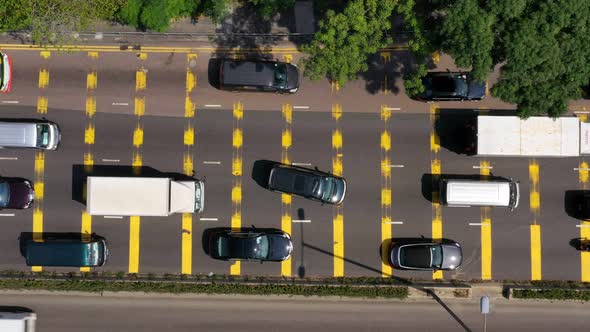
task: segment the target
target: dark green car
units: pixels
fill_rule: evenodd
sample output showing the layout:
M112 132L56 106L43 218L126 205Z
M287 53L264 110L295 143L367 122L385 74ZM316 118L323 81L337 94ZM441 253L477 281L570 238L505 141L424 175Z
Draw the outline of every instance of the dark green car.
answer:
M83 241L80 239L65 238L51 238L43 239L43 242L34 241L32 238L22 241L21 247L28 266L45 266L68 267L96 267L103 266L106 262L108 255L107 243L104 239L95 237L89 241Z

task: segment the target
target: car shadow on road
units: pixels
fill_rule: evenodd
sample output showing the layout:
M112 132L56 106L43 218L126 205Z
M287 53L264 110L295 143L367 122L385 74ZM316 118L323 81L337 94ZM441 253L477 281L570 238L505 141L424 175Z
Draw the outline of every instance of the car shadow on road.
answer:
M583 200L584 196L588 195L590 192L586 190L566 190L564 197L564 208L567 215L575 219L583 220L584 216L580 213L585 211L583 206L577 206Z
M411 287L424 293L431 297L448 312L451 316L464 330L468 332L472 332L472 330L461 320L459 316L452 311L436 293L432 290L415 283L409 279L403 278L393 275L386 276L389 277L397 281L406 286ZM305 242L303 242L303 246L310 249L318 252L332 257L336 257L342 259L346 262L365 269L369 271L374 272L381 276L384 274L381 270L353 260L347 258L334 255L334 253Z

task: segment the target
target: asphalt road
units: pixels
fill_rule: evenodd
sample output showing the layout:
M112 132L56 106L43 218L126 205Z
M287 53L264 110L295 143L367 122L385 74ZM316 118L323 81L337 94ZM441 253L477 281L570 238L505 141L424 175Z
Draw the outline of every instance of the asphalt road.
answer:
M148 297L100 296L20 295L2 295L2 305L19 306L31 309L37 313L37 329L44 332L91 331L253 331L355 331L390 331L394 329L400 331L483 331L483 317L476 302L457 302L445 303L447 310L434 301L402 301L322 299L300 298L221 296L181 297ZM587 304L577 303L564 303L503 301L498 303L491 303L491 310L487 317L487 331L582 331L586 329Z
M102 53L94 61L86 53L60 54L54 51L48 59L41 58L38 52L15 51L13 92L0 96L0 118L45 117L61 125L63 140L59 150L47 152L44 166L43 231L48 232L80 232L83 206L79 193L82 187L78 177L87 151L93 153L95 169L131 166L134 152L140 151L145 171L183 173L183 154L193 154L196 176L207 179L205 213L193 217L191 255L191 273L230 273L229 263L211 260L202 250L201 233L209 227L230 227L232 213L232 136L236 125L231 106L240 101L244 107L243 117L238 125L243 134L242 157L243 163L241 217L243 226L281 228L281 196L263 189L252 178L252 167L257 160L281 161L281 138L286 124L280 111L283 104L312 106L308 109L294 109L292 123L292 144L289 150L289 160L329 171L333 168L333 130L341 129L343 170L349 186L342 213L344 219L343 238L345 276L377 276L383 273L380 255L382 206L381 149L382 130L389 130L391 137L390 161L393 165L391 181L392 198L390 214L393 220L404 223L391 225L393 238L431 236L433 227L432 203L428 200L431 160L440 159L442 174L478 174L481 158L460 155L448 150L443 136L440 151L435 153L429 148L433 126L424 109L397 110L386 124L379 114L382 102L396 108L397 94L369 96L360 82L346 87L352 91L332 93L329 85L304 81L301 94L286 96L220 92L207 84L208 55L200 53L195 63L188 63L185 54L150 54L146 60L139 60L133 53ZM580 237L579 220L569 217L564 210L564 191L580 188L579 173L573 169L580 167L581 158L538 158L540 209L535 213L530 210L530 160L526 158L488 158L493 174L521 180L521 202L518 210L493 209L490 215L492 225L491 238L484 243L492 255L482 258L483 238L480 223L482 211L478 208L442 208L442 235L462 243L465 263L457 272L444 273L444 278L480 279L484 274L482 264L490 264L491 274L485 278L530 280L532 276L530 224L541 226L541 264L536 263L544 279L581 280L582 260L569 241ZM338 210L294 197L290 210L293 219L301 217L312 222L291 225L295 245L291 275L330 276L334 275L334 216ZM137 236L139 272L180 273L182 261L182 217L177 215L166 218L142 218ZM18 251L17 240L21 232L32 232L33 209L25 211L4 211L15 216L1 216L0 247L0 269L28 269ZM130 219L107 219L94 216L91 229L108 240L112 252L105 271L130 271ZM35 179L35 155L33 151L0 150L0 175ZM280 275L281 265L244 263L239 272L244 275ZM96 97L97 113L90 119L84 112L86 98L89 94ZM134 116L134 98L138 96L146 96L145 115ZM136 92L137 71L142 65L147 76L147 88ZM47 96L49 108L45 115L36 114L37 96ZM195 117L183 118L187 94L196 105ZM196 88L186 92L187 65L197 78ZM48 69L50 80L47 88L38 88L41 67ZM394 271L395 276L431 279L432 274ZM330 112L332 103L342 103L343 115L337 123ZM456 114L446 106L438 110L442 120L453 122ZM97 71L97 89L87 90L87 72ZM133 145L134 130L139 124L144 132L140 149ZM85 130L90 121L94 127L94 144L85 144ZM185 129L194 127L194 145L184 145ZM429 108L425 104L411 103L422 108Z

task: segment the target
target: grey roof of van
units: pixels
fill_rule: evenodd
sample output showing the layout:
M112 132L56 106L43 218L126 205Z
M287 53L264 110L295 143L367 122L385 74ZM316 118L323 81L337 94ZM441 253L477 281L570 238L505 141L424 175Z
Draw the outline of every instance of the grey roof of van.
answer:
M6 122L0 122L0 146L25 147L36 147L36 124L31 122L32 123Z
M234 85L273 86L275 78L275 62L267 61L243 61L225 60L223 63L223 84Z

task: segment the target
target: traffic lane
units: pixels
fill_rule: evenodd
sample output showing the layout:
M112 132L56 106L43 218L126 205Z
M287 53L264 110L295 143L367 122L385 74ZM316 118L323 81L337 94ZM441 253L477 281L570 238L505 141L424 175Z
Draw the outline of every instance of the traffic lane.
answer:
M39 93L39 73L42 68L51 69L53 64L55 57L46 59L41 58L40 52L20 51L11 50L6 52L11 59L12 71L12 78L11 89L9 93L0 93L0 110L8 110L13 109L15 105L26 106L37 106L37 96ZM18 101L19 104L3 103L7 101ZM50 71L50 79L49 86L51 86L51 70Z
M190 150L194 159L195 177L205 180L205 200L204 211L197 215L193 215L193 243L192 247L193 273L204 273L229 274L231 262L215 260L208 256L204 250L206 241L203 237L205 230L218 227L231 227L231 218L232 212L231 200L232 176L232 138L233 118L231 109L215 110L197 109L194 121L195 137L195 144Z
M4 303L30 308L37 313L37 328L44 331L93 331L100 329L123 331L159 331L163 330L192 331L199 329L210 331L240 330L245 331L290 331L313 330L364 331L391 331L392 320L400 330L441 331L456 331L465 327L472 330L481 328L483 319L476 301L444 301L447 311L436 301L402 301L341 299L337 301L322 299L271 297L213 296L193 296L189 298L161 296L138 296L128 297L104 295L90 295L73 297L61 295L33 295L20 293L15 295L3 294ZM516 329L523 331L585 330L586 325L587 305L583 303L564 303L496 301L492 300L491 312L487 315L486 325L490 330L505 331ZM239 316L226 314L229 312L240 312Z
M566 204L571 203L565 200L567 190L577 190L582 187L579 183L579 172L573 170L578 167L582 159L574 158L544 158L538 160L540 177L539 190L541 198L540 214L537 218L537 222L541 227L541 244L543 268L543 279L554 280L580 280L580 252L575 249L572 240L580 238L580 228L575 226L583 222L566 214Z
M134 98L136 94L136 73L142 64L135 53L104 53L99 53L99 58L91 66L95 66L97 74L97 87L92 91L92 95L95 96L97 112L123 114L130 115L134 115ZM157 114L157 110L145 107L147 114ZM147 81L147 87L151 85L149 72L148 70Z
M341 120L342 132L344 143L343 153L344 167L344 175L347 181L347 191L344 204L345 204L344 236L346 265L345 276L352 276L381 275L381 259L380 255L381 237L381 184L380 141L381 132L379 128L383 126L380 118L375 114L356 114L344 115Z
M501 207L491 208L492 238L492 279L499 279L531 280L531 255L530 226L535 218L530 208L530 200L531 184L529 178L529 158L485 158L493 168L491 171L494 176L499 176L519 181L520 198L519 205L514 211Z
M297 272L307 276L332 276L334 272L334 247L333 236L334 232L333 221L336 212L336 208L329 205L293 196L292 203L292 215L295 220L311 220L300 228L294 223L292 229L294 242L293 264L304 268ZM332 131L336 126L330 114L326 113L312 113L304 111L294 111L292 127L292 145L289 151L289 156L292 163L311 164L302 167L315 168L325 172L332 172L332 158L335 154L331 146L332 138ZM344 210L344 234L346 234L347 218L346 198L345 197ZM343 153L346 153L346 135L344 137ZM347 246L345 242L344 251L346 256ZM344 169L345 177L348 171ZM347 266L345 262L345 276Z
M243 171L241 182L242 190L241 213L242 227L247 228L254 226L258 228L270 228L281 229L281 194L269 191L266 187L268 178L267 170L260 166L260 161L281 161L281 137L285 122L280 112L263 112L249 111L249 105L244 104L244 118L239 122L242 129L244 146L242 151ZM253 275L260 274L281 275L281 264L268 264L242 264L241 274L245 275Z
M185 113L185 99L187 91L187 55L174 53L151 53L146 59L138 63L145 73L146 77L146 88L139 93L145 96L145 102L146 114L182 117Z

